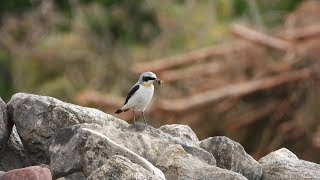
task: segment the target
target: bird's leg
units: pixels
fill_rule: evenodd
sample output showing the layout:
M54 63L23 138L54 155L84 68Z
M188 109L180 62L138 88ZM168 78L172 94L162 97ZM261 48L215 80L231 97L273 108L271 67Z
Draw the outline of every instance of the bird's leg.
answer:
M145 112L141 111L143 118L145 124L147 125L147 122L145 118L144 113Z
M134 120L133 125L137 124L136 123L135 118L135 113L133 109L132 108L133 118L133 122Z

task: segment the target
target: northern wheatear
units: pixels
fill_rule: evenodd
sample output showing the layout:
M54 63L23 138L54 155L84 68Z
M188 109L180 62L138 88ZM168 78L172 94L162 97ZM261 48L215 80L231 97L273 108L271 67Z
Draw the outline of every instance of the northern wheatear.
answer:
M156 75L152 72L145 72L140 75L138 82L133 86L128 94L128 95L123 106L114 113L118 114L124 112L130 109L132 109L132 111L134 119L134 125L135 123L135 111L140 111L144 121L146 125L147 123L144 114L144 112L147 106L150 102L152 98L154 91L154 89L153 82L157 81L160 86L162 82L158 77L157 79Z

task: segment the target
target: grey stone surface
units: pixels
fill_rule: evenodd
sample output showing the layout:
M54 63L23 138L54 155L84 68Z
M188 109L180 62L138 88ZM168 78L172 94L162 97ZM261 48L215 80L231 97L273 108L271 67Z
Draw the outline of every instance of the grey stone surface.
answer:
M142 167L136 164L131 162L129 159L122 156L115 155L106 161L106 163L93 172L87 179L88 180L135 180L133 179L140 180L161 180L161 179L150 172L146 170Z
M81 123L93 123L103 125L110 125L118 127L122 126L126 127L128 124L124 121L122 121L112 116L95 109L83 107L63 102L52 97L35 95L23 93L14 94L8 104L8 111L10 118L16 126L21 139L30 159L31 163L36 164L49 163L48 149L51 141L51 137L57 129Z
M13 124L9 119L7 113L7 106L5 102L0 98L0 152L2 152L4 150L11 132L11 131Z
M147 125L139 123L136 123L136 125L132 125L127 128L128 129L122 130L111 127L104 127L96 130L100 132L108 137L115 142L133 151L139 155L145 158L153 164L156 162L164 147L176 142L172 137L159 130Z
M77 132L81 125L76 125L74 126L60 129L56 131L52 138L52 142L49 148L50 164L50 168L54 178L62 177L77 172L82 172L82 160L80 154L80 148L81 134Z
M0 171L0 179L5 173L5 171Z
M116 143L104 135L92 129L98 129L98 125L76 125L76 126L59 130L56 134L53 142L50 147L50 153L51 169L55 177L59 177L64 176L71 173L83 170L87 177L94 171L105 163L108 159L114 155L118 155L125 156L133 162L141 166L145 169L159 177L164 177L163 173L149 162L145 159L128 149ZM75 159L71 162L68 162L72 159ZM91 129L87 129L90 127Z
M255 180L260 178L262 174L262 170L261 165L248 154L247 154L242 146L238 143L224 136L215 136L217 137L212 137L204 140L200 142L200 147L209 152L215 157L218 167L219 167L237 172L243 175L250 180Z
M176 137L182 140L184 143L189 144L197 144L199 141L198 137L196 135L190 127L186 125L178 124L173 124L169 125L164 125L159 128L159 130L160 130L171 135L171 136Z
M91 127L87 126L87 127L103 134L118 144L123 146L131 150L136 153L140 156L143 157L153 164L157 161L163 150L163 147L166 147L172 144L181 144L185 146L196 146L194 145L186 145L183 140L176 137L172 137L171 135L147 125L139 123L135 125L131 125L126 128L117 128L113 126L99 126ZM202 157L209 157L208 162L213 162L213 157L208 153L202 151ZM198 150L198 154L201 159L200 150Z
M0 169L7 171L24 167L31 166L31 164L27 156L23 146L21 142L21 140L18 134L15 125L12 129L12 131L6 146L5 147L3 151L0 155Z
M209 165L203 162L189 154L179 145L170 145L164 150L162 154L157 161L156 166L160 168L165 174L167 180L246 180L246 178L240 174L214 166Z
M283 148L276 151L270 153L264 157L259 160L259 163L261 163L263 172L262 175L262 180L299 180L307 179L310 180L320 180L320 165L315 163L310 162L298 159L296 155L287 149Z
M210 165L216 166L216 161L213 155L201 148L194 146L182 145L183 149L189 154L190 154L195 157L202 161L202 162L206 163Z
M54 173L58 175L58 177L63 176L71 172L80 171L82 161L84 164L84 172L88 175L99 166L101 166L110 156L105 158L101 157L99 162L93 161L98 164L92 164L86 165L88 158L80 160L79 155L79 143L78 145L79 134L77 135L78 128L87 128L98 132L104 135L117 144L127 148L138 154L140 156L146 159L153 164L157 161L163 151L163 148L176 143L181 144L183 141L177 138L173 138L171 135L146 125L138 123L134 126L129 126L126 128L116 128L112 126L104 126L88 124L79 125L64 129L58 131L52 147L50 147L51 155L51 162ZM211 165L215 165L215 159L211 154L198 147L194 146L183 145L187 152L193 155L202 161ZM62 156L71 152L73 153L66 157ZM69 145L64 145L66 141ZM70 134L72 137L68 138ZM65 158L66 162L63 162Z
M84 172L89 174L91 170L95 169L94 166L99 166L101 163L103 158L107 159L115 155L120 155L125 157L131 160L132 162L137 164L160 178L164 179L164 176L162 172L145 159L127 148L116 143L104 135L98 132L85 128L80 129L83 134L82 139L83 141L81 145L82 158Z

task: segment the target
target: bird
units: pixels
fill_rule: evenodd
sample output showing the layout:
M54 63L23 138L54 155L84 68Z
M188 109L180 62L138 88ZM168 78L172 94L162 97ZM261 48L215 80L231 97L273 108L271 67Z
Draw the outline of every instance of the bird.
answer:
M135 117L135 111L140 111L142 115L145 124L147 124L147 122L144 115L144 112L146 108L150 102L153 96L154 91L154 87L153 83L156 82L161 86L163 81L161 79L157 78L156 74L152 72L143 72L140 76L137 82L130 90L125 101L123 106L114 113L119 114L125 112L130 109L132 110L133 116L134 124L136 124Z

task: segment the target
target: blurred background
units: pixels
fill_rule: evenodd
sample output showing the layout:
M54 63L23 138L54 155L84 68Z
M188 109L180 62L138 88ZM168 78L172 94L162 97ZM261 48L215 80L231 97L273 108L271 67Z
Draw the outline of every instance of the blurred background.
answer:
M142 71L152 71L165 81L164 87L155 86L155 96L147 113L149 124L155 127L176 123L190 125L201 140L210 136L223 135L241 143L249 154L257 159L278 148L285 147L291 150L300 158L320 163L320 84L319 71L320 49L320 1L313 0L180 0L48 0L1 0L0 5L0 96L7 102L15 92L24 92L52 96L64 101L96 108L113 115L114 111L122 105L129 90ZM131 113L123 113L117 116L131 123L132 119Z

